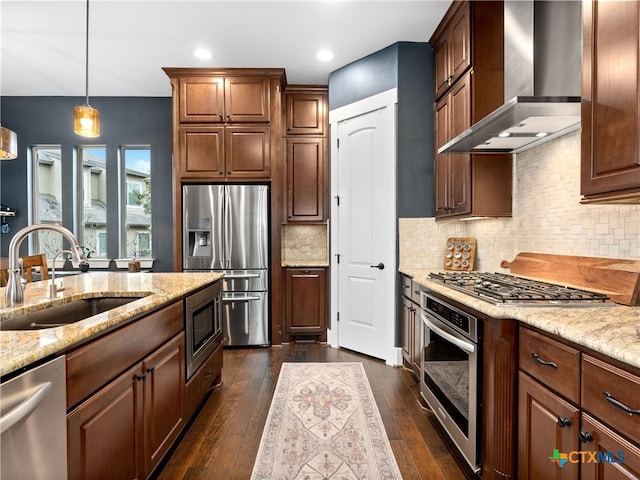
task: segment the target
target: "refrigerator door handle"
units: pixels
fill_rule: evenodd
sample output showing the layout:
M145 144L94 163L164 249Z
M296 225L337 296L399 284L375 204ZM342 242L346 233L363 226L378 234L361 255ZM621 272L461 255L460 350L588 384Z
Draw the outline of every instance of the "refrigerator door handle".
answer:
M225 302L241 302L256 301L261 300L261 296L246 295L244 296L223 296L222 301Z
M226 279L242 279L259 278L261 274L255 273L252 273L248 274L225 274L224 277Z

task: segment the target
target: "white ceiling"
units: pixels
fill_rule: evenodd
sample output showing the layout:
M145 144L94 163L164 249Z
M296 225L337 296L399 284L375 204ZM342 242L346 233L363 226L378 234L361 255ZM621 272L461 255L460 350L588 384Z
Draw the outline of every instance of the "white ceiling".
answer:
M427 41L452 1L448 0L379 1L313 0L286 1L152 0L91 0L89 32L89 96L171 96L170 84L161 67L284 67L290 84L326 84L330 72L398 41ZM85 96L85 0L0 0L0 93L4 96ZM314 57L322 47L335 51L335 59L324 64ZM210 60L198 60L192 53L196 47L207 47L214 54Z

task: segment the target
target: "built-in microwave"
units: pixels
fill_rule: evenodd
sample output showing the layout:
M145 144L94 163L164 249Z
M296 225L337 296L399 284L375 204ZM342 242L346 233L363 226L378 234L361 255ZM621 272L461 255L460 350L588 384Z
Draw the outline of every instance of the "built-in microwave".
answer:
M186 379L188 380L207 359L211 354L223 341L221 316L222 296L222 282L217 282L190 295L185 300L186 362Z

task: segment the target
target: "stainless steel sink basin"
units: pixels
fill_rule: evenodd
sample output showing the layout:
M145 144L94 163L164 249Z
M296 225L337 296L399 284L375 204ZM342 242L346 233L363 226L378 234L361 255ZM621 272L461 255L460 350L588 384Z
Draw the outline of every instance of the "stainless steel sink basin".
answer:
M71 302L32 312L16 317L3 320L0 321L0 330L33 330L57 327L71 324L98 314L118 307L139 299L144 297L136 296L130 296L128 297L97 297L75 300Z

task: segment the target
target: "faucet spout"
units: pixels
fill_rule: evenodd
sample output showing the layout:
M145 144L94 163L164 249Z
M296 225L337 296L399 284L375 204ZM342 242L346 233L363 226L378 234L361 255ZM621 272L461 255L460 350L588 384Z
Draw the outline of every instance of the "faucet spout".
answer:
M9 264L7 285L5 291L5 307L13 307L22 305L24 301L24 289L20 281L19 251L19 247L23 240L30 234L35 231L42 230L51 230L61 234L71 245L70 251L78 263L85 259L84 253L73 234L67 229L61 226L53 224L34 224L23 228L16 233L9 244L8 258Z

